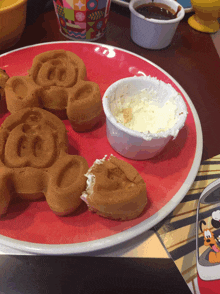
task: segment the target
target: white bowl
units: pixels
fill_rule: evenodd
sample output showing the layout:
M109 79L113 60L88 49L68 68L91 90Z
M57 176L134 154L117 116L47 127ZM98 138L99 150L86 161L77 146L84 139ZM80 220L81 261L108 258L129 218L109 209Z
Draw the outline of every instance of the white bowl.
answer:
M139 13L134 9L143 4L152 3L152 0L132 0L129 4L129 8L131 13L130 26L131 37L134 42L140 46L145 48L152 49L162 49L170 45L179 23L183 18L185 14L184 8L177 2L172 0L154 0L154 3L160 3L165 4L176 12L178 11L178 7L182 7L181 8L177 15L176 19L165 20L161 20L145 18L144 16Z
M171 138L175 139L178 134L180 129L184 126L187 115L187 107L182 97L171 85L150 76L144 76L142 77L130 77L122 79L114 83L108 88L104 94L102 102L104 111L106 116L106 131L108 140L113 149L124 157L137 160L145 160L153 157L162 151ZM111 113L115 106L116 108L118 102L124 95L128 96L132 96L145 89L156 93L156 97L152 95L152 101L155 101L160 107L171 98L177 106L175 126L163 132L152 133L148 132L141 132L129 129L116 120L115 116Z

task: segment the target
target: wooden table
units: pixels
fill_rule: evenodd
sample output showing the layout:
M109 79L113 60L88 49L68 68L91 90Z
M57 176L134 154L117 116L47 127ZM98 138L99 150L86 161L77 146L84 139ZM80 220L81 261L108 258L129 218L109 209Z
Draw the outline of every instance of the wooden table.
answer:
M160 50L149 50L140 47L133 42L130 37L130 14L128 9L112 3L110 15L105 36L96 41L100 43L111 45L131 51L155 63L169 73L185 90L191 99L198 113L201 122L204 142L202 159L208 159L220 153L220 136L218 135L220 123L220 85L219 81L220 73L220 59L214 46L210 35L196 31L188 25L187 20L190 14L186 15L179 25L171 45L168 48ZM19 42L9 50L38 43L55 41L68 40L60 34L59 29L54 9L39 16L36 22L32 25L27 26ZM1 51L3 53L7 51Z

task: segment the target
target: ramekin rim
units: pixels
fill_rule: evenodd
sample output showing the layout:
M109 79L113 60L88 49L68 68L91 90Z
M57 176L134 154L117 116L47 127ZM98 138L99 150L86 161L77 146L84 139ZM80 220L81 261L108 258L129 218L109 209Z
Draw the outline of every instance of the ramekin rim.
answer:
M131 13L132 13L139 18L153 23L160 24L169 24L179 22L182 20L185 15L185 11L182 5L175 1L169 0L163 0L161 1L168 2L169 2L173 4L181 7L181 11L180 9L181 14L182 15L180 15L174 19L166 20L160 20L147 18L140 14L134 9L133 4L138 1L136 0L131 0L129 4L129 9Z

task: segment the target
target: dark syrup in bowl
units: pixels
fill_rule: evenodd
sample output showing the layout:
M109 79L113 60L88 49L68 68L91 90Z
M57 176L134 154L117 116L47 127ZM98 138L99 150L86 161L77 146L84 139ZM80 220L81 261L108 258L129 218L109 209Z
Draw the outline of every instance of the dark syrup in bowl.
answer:
M171 8L165 4L157 3L151 2L153 3L142 4L135 8L136 11L140 14L147 18L151 19L164 20L169 20L174 19L176 18L179 11L180 11L181 7L179 5L177 12L176 12Z

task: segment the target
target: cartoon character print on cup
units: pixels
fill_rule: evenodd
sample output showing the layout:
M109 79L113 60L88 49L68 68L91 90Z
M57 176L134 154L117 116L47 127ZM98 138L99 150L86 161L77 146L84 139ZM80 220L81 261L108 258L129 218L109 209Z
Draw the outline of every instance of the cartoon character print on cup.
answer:
M23 199L36 200L44 196L48 204L52 211L59 215L65 215L70 213L77 209L81 202L80 196L86 187L86 179L84 175L88 169L87 161L83 157L76 155L70 155L66 153L67 145L67 137L65 125L57 116L45 110L38 108L26 108L6 118L1 127L0 132L0 215L5 214L11 201L15 194Z
M70 121L75 131L85 131L89 130L97 123L102 110L101 98L98 84L89 81L85 81L86 75L86 68L82 59L72 52L63 50L55 50L42 53L38 55L33 59L33 63L31 68L26 76L16 76L12 77L7 81L5 89L7 107L10 112L14 113L26 107L40 107L50 111L57 115L63 119L68 118ZM81 103L83 107L80 107L79 98L85 97L85 95L75 96L76 90L82 94L85 89L87 98L87 100L90 106L90 110L87 108L87 117L83 121L83 126L81 120L77 121L76 116L73 116L69 108L73 109L74 100L78 100L79 107L77 108L78 118L81 112L85 113L84 101ZM88 93L88 88L90 89Z

